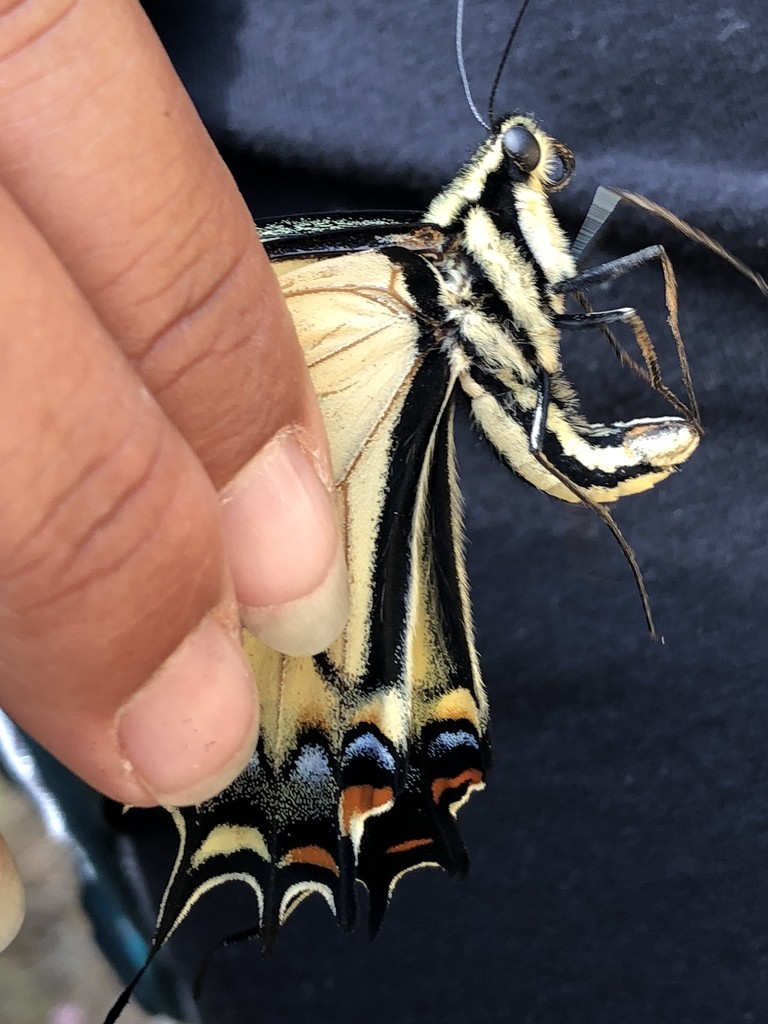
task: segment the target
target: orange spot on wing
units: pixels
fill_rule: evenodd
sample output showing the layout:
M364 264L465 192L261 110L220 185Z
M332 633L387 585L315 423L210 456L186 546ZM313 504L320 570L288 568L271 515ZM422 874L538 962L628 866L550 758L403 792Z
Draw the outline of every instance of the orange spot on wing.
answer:
M349 834L352 819L357 816L365 815L392 802L394 798L393 790L389 787L374 787L370 785L358 785L345 788L342 795L340 808L342 827L345 834Z
M389 854L394 854L403 852L407 852L413 849L433 844L433 840L426 838L406 841L387 848L386 853Z
M432 795L435 803L439 802L446 790L457 789L465 783L480 785L483 781L483 773L477 769L468 769L458 775L450 778L438 778L433 781L432 786Z
M339 871L337 863L328 851L316 845L307 846L294 848L282 858L281 864L304 864L316 866L330 870L333 874L338 875Z

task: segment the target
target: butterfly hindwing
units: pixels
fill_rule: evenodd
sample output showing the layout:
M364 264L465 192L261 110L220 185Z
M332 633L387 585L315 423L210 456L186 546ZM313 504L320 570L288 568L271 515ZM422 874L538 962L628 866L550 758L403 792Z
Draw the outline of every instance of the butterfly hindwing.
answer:
M246 635L245 644L261 693L262 735L250 766L225 792L201 806L173 812L181 838L180 853L161 910L155 942L161 945L201 894L227 880L245 881L255 891L262 942L270 946L281 923L307 894L318 891L348 928L356 919L355 881L369 888L372 925L377 926L398 876L425 863L461 872L466 858L452 815L471 790L484 784L487 712L474 649L461 535L461 515L452 439L455 373L440 352L423 289L430 287L429 268L409 251L391 249L326 258L299 257L276 263L276 270L299 335L328 430L336 484L336 497L350 579L352 612L344 633L326 652L314 657L286 657ZM415 275L422 298L418 305L413 293Z

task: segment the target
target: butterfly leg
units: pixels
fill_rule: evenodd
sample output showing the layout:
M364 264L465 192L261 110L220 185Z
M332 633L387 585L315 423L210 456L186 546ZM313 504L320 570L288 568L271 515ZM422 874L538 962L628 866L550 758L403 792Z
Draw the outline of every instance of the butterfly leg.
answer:
M600 311L589 310L581 313L570 314L568 313L555 315L554 320L556 327L563 329L580 329L598 327L620 322L624 323L631 322L632 318L636 315L636 311L630 307L624 307L612 310Z
M557 294L571 293L581 289L611 281L641 266L658 259L663 263L669 263L669 259L663 246L656 244L580 272L573 276L562 280L553 285L553 291Z
M584 314L561 314L556 320L558 326L568 328L593 326L600 329L622 363L634 371L700 430L700 418L686 352L679 325L676 278L669 258L662 245L654 245L581 272L554 285L552 290L558 294L573 294L584 310ZM642 318L631 307L601 312L593 311L581 289L611 281L653 260L659 260L663 272L668 324L674 340L687 403L682 402L664 383L655 348ZM623 322L630 326L642 355L645 371L626 353L607 326L615 322Z

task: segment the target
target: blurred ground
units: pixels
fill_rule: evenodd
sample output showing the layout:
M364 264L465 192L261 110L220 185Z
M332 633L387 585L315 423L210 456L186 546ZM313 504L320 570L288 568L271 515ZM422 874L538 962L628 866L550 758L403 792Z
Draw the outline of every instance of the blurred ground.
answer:
M24 881L27 899L27 914L23 928L15 941L0 957L0 1023L5 1024L98 1024L121 990L119 982L93 943L89 925L79 906L77 898L77 884L67 851L46 835L38 817L24 797L0 778L0 829L12 849ZM150 1017L131 1006L121 1017L121 1024L162 1024L168 1018Z

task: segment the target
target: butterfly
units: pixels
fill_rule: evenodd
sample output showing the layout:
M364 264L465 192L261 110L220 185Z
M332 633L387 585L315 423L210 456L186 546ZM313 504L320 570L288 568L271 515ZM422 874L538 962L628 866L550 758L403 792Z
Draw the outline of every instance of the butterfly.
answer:
M246 633L243 641L262 695L262 734L248 768L222 794L197 807L170 809L179 835L179 851L159 912L150 960L204 893L230 880L245 883L255 894L253 935L268 950L288 916L311 893L324 898L344 928L354 927L358 913L357 882L368 891L369 928L377 930L398 881L406 872L432 864L460 876L468 862L455 814L485 783L490 764L488 708L475 647L462 539L462 516L453 440L454 409L459 396L468 401L476 428L506 467L533 487L567 502L585 502L614 530L634 566L634 557L604 506L652 487L674 473L695 451L701 434L691 391L687 405L666 388L649 335L634 309L592 310L586 292L650 259L662 262L670 321L686 383L689 378L677 322L674 274L659 245L583 271L574 256L585 248L584 233L571 245L552 212L548 196L569 182L574 155L525 114L499 118L474 156L422 215L298 218L266 224L261 232L301 340L329 435L351 591L351 615L343 634L328 650L311 658L279 655ZM609 331L617 322L628 325L640 345L640 362L616 347L622 359L675 407L671 415L608 423L589 423L561 366L561 339L565 331ZM641 197L601 190L587 219L586 235L621 197L675 224L674 216ZM680 229L737 262L707 237L680 222ZM107 1018L113 1023L130 995L131 985ZM577 313L565 308L570 296L580 303ZM636 576L649 615L641 577Z

